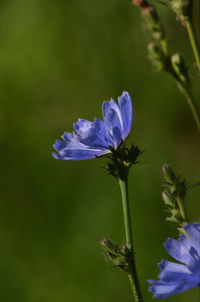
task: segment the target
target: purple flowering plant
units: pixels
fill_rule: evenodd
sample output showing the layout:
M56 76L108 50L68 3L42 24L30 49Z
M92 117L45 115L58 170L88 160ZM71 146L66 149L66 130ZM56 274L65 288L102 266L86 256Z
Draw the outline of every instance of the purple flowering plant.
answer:
M144 302L138 278L135 257L135 248L133 241L128 189L128 174L130 167L137 163L138 156L143 152L132 144L130 148L126 148L126 141L132 127L133 118L132 101L128 92L123 92L116 103L113 99L102 104L103 120L95 118L93 122L81 118L73 125L74 131L64 133L61 140L56 140L54 147L56 152L52 153L55 159L67 161L76 161L97 158L104 156L109 159L106 169L109 173L117 178L120 186L122 199L125 231L125 243L121 246L106 238L100 242L106 256L113 265L121 268L127 273L135 302ZM148 279L150 285L149 290L153 293L153 297L161 299L175 295L200 285L200 223L189 224L184 206L184 199L188 188L184 179L177 177L170 166L164 164L163 168L164 184L165 189L162 193L162 198L167 208L168 215L166 221L178 224L182 231L179 240L169 238L164 244L166 251L180 263L163 260L158 265L161 271L158 277L158 281ZM163 22L154 6L150 5L148 0L134 0L133 4L139 7L149 33L150 42L148 46L149 57L157 71L165 71L173 77L180 91L187 101L197 127L200 132L200 115L191 91L190 80L190 74L180 53L170 54L168 39ZM197 72L200 72L200 50L191 21L191 14L192 2L185 0L171 0L168 2L157 1L172 9L187 31L191 44L196 63Z
M96 117L93 122L87 121L89 120L80 119L73 125L75 132L65 132L63 136L62 135L63 140L56 140L54 147L57 152L52 154L56 159L65 160L85 160L101 156L110 153L112 148L117 149L121 142L125 141L129 134L132 126L133 115L132 110L132 103L131 98L128 92L124 92L118 99L118 104L112 99L103 103L102 108L104 122Z
M184 233L180 235L179 241L171 238L170 238L163 244L168 254L181 263L177 263L165 260L162 260L158 265L161 271L159 275L159 281L148 280L151 285L149 289L154 295L155 298L165 298L173 295L178 294L195 287L200 285L200 223L194 223L192 224L187 224L183 227Z
M131 166L137 163L138 156L142 153L141 150L133 145L128 149L125 144L125 142L131 130L133 117L131 97L128 92L124 92L119 98L117 104L112 98L109 102L104 102L102 108L104 120L96 119L92 122L86 120L80 119L73 125L75 132L66 132L62 135L63 140L56 140L54 147L57 152L53 153L54 158L61 160L83 160L100 157L104 155L110 160L107 164L106 168L111 175L117 177L121 190L125 229L126 243L120 247L117 243L113 243L110 239L102 239L101 244L106 256L111 262L113 266L117 266L124 270L128 275L130 282L133 295L136 302L143 302L135 261L135 248L133 248L133 243L131 221L128 191L128 172ZM161 270L158 281L148 280L151 285L149 289L153 294L155 298L165 298L183 292L200 284L200 224L195 223L191 225L186 223L186 214L184 210L183 201L186 193L187 187L185 180L176 176L171 167L164 165L162 169L165 182L165 191L161 194L170 214L166 220L178 223L183 227L184 234L181 235L179 241L169 238L164 245L168 253L175 259L182 263L178 263L164 260L158 265Z
M120 247L109 239L103 239L100 243L104 251L105 255L111 262L113 266L117 266L124 270L128 275L135 301L142 302L143 300L138 279L134 255L132 233L130 210L128 192L128 173L131 166L137 163L137 158L142 152L140 149L132 144L129 150L126 146L125 142L130 132L132 126L133 116L132 103L131 98L128 92L123 92L119 98L117 103L112 99L103 103L102 108L104 121L95 118L93 122L81 119L73 125L75 132L65 132L63 136L63 140L56 140L54 147L57 152L53 153L54 158L61 160L85 160L106 155L109 160L105 168L109 173L117 178L120 186L122 198L126 240L126 244Z

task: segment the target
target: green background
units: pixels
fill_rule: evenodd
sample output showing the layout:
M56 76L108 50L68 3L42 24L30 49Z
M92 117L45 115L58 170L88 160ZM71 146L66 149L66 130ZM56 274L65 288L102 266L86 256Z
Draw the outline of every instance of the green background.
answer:
M132 6L131 0L81 1L65 0L15 0L7 1L3 0L0 5L0 84L1 188L0 217L0 301L5 302L27 302L132 301L129 284L125 273L105 262L98 241L107 237L122 244L124 239L123 219L120 193L117 182L114 178L108 176L102 167L105 163L105 159L72 162L56 161L51 155L53 142L62 135L64 131L71 131L73 123L80 117L91 120L95 117L101 118L101 108L102 102L112 97L116 100L123 90L128 91L133 96L134 120L129 142L133 142L145 151L139 164L131 169L129 181L134 239L138 269L145 301L152 301L146 278L157 279L158 269L156 264L162 259L170 259L161 244L170 236L178 237L175 226L165 222L166 213L161 199L162 183L161 166L165 163L171 164L177 173L184 175L188 183L192 184L200 180L199 169L200 162L199 153L200 144L198 132L186 103L170 76L163 73L156 73L149 62L146 47L148 35L143 25L139 9ZM195 73L193 66L194 61L185 31L167 8L159 6L159 10L166 25L172 53L179 51L184 55L188 67ZM190 221L196 221L200 219L199 187L189 191L186 200L186 205ZM195 289L184 294L167 299L165 301L196 301L199 292ZM193 77L194 89L198 102L200 98L199 80Z

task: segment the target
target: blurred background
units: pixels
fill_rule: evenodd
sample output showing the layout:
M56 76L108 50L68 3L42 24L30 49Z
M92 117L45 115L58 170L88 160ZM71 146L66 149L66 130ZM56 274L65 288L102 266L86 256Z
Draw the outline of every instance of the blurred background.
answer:
M163 242L170 236L177 237L176 226L165 222L166 213L161 199L162 183L161 166L165 163L169 164L191 184L200 180L199 169L200 162L199 153L200 144L199 135L185 100L179 92L172 78L164 73L155 73L149 61L146 47L148 36L143 26L139 9L132 6L131 0L84 1L3 0L0 5L0 78L1 192L0 215L0 301L5 302L27 302L132 301L129 283L124 272L110 266L105 260L99 245L100 240L107 237L122 244L124 239L124 228L120 192L116 180L106 174L104 169L105 159L71 162L57 161L51 156L55 139L60 137L64 131L71 131L73 123L79 118L91 120L95 117L102 118L101 109L102 102L112 97L116 100L123 90L128 91L132 96L134 112L134 122L129 141L145 150L140 163L131 169L129 181L135 249L138 269L145 301L153 301L149 292L146 278L156 279L159 271L156 264L162 259L170 259L163 247ZM175 20L175 16L165 7L159 6L159 10L166 25L172 53L180 50L187 62L187 66L192 70L194 61L184 28ZM199 188L188 191L186 206L190 221L198 221L200 217ZM166 299L166 301L194 301L198 296L198 290L194 289L181 295ZM195 97L200 100L199 79L193 78Z

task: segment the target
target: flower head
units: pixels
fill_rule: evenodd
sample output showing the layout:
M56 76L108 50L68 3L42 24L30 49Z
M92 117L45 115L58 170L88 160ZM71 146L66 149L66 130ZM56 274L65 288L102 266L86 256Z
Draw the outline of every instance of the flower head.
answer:
M200 284L200 224L196 223L191 224L186 224L184 227L184 232L186 235L181 234L179 240L177 240L170 238L163 244L166 250L173 258L177 260L182 263L175 263L170 261L162 260L158 265L161 271L159 275L159 281L149 280L148 281L151 285L149 289L153 293L155 298L165 298L176 294L181 293L187 290L195 287Z
M103 116L104 121L96 118L91 122L86 120L80 119L73 125L75 132L65 132L63 136L62 135L63 140L56 140L54 147L58 153L53 152L53 156L57 159L64 160L84 160L104 155L111 152L111 148L117 149L120 143L126 139L131 129L132 125L132 102L130 96L128 92L124 92L118 99L118 103L111 99L110 101L104 102L102 106Z

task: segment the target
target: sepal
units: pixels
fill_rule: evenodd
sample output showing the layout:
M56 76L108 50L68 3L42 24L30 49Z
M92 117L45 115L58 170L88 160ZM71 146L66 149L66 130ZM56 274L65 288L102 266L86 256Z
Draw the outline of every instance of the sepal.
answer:
M110 147L111 153L112 154L106 157L109 158L109 162L107 162L107 166L104 168L106 169L108 173L117 178L124 180L127 178L130 167L138 163L137 158L144 152L132 144L130 148L128 150L125 145L123 141L118 148L116 150L112 147Z

